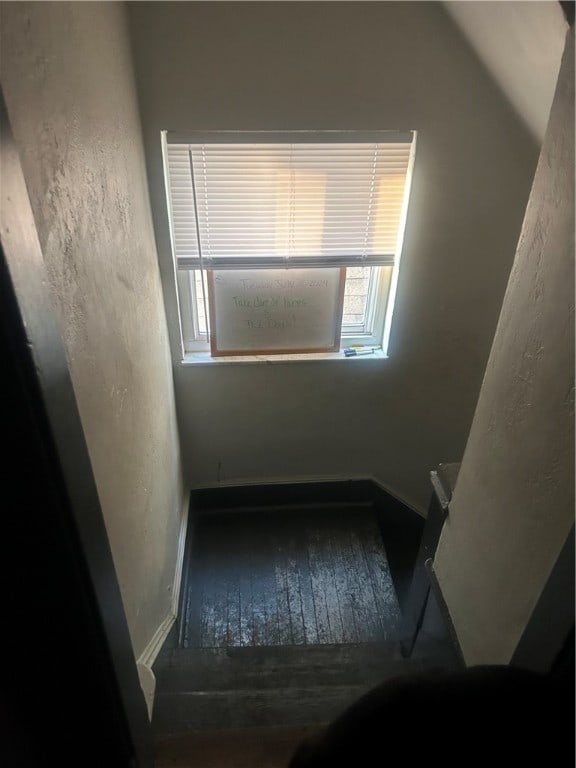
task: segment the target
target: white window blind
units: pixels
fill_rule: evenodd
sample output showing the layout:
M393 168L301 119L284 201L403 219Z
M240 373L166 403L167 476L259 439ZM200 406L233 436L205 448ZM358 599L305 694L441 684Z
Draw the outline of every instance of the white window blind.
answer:
M167 137L167 159L173 245L179 269L222 269L292 267L393 265L397 251L407 176L410 161L412 134L393 134L390 139L367 142L332 141L262 142L230 142L191 143Z

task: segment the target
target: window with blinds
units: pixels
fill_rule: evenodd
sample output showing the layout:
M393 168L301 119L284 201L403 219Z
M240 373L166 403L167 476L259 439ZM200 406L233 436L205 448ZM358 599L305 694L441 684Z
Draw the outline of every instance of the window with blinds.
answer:
M190 306L184 312L190 319L186 340L204 343L209 332L206 289L203 274L206 270L347 267L341 334L380 341L401 249L415 141L413 133L379 133L360 138L356 133L289 134L285 136L256 134L231 135L226 133L206 137L165 135L165 154L173 252L179 274L179 286Z

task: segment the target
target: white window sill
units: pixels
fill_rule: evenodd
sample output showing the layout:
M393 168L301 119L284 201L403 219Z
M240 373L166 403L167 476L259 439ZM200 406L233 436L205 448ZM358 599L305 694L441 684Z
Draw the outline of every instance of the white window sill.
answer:
M354 356L346 357L343 351L332 353L320 353L298 354L254 355L211 357L210 352L203 352L187 353L181 361L182 365L208 365L231 364L251 364L268 363L279 364L299 362L344 362L348 364L355 364L361 361L365 362L388 359L381 349L368 354L361 354Z

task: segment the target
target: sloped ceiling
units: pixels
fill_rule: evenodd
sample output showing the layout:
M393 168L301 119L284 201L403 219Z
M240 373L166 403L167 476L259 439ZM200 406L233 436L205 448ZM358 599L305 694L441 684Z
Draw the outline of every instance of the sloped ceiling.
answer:
M451 0L443 2L444 7L535 138L541 143L544 136L553 97L568 25L560 4L554 0L532 1L501 0L488 2L473 0Z

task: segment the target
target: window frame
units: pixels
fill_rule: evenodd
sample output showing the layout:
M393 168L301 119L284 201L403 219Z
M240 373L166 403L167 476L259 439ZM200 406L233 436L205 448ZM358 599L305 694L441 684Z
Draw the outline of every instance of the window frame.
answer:
M341 346L365 345L380 349L387 355L404 236L411 189L417 138L417 130L399 132L387 131L329 131L251 132L219 131L204 132L192 131L186 133L163 131L161 136L169 225L181 331L181 340L185 354L204 353L210 351L209 330L209 313L206 309L205 321L209 333L203 334L199 331L195 298L194 275L197 270L192 267L180 265L177 258L174 237L167 148L169 143L272 143L317 142L322 144L335 143L369 143L401 141L410 136L410 147L397 240L393 264L382 267L369 265L371 272L366 320L364 331L360 329L341 330ZM203 279L205 302L207 301L207 277L204 269Z

